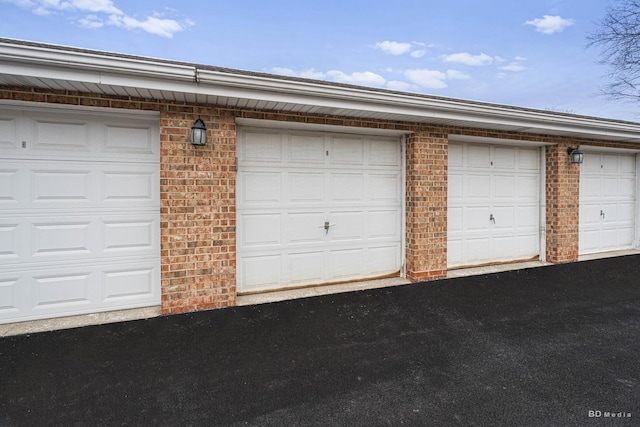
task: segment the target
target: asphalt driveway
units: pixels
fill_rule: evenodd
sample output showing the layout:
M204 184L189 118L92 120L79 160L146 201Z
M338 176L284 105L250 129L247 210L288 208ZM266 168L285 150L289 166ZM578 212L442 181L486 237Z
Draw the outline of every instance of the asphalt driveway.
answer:
M44 425L69 426L125 425L210 426L452 426L590 426L640 425L640 255L615 258L288 301L21 336L0 338L0 426Z

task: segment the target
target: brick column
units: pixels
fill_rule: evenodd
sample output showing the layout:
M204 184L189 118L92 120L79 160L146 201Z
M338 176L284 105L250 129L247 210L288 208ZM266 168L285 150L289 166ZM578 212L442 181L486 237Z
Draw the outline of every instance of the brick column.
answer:
M161 113L161 166L160 177L161 209L162 313L171 313L193 311L235 305L236 292L235 287L235 118L221 115L215 109L202 109L195 107L184 107L184 111ZM198 115L204 120L208 136L206 145L197 147L190 144L190 128Z
M576 164L571 164L567 154L568 142L554 146L548 146L546 151L546 260L553 263L566 263L578 260L579 226L579 196L580 166Z
M419 131L408 136L406 146L407 150L406 159L407 166L406 181L406 272L407 278L413 282L445 277L447 272L447 169L448 141L446 135Z

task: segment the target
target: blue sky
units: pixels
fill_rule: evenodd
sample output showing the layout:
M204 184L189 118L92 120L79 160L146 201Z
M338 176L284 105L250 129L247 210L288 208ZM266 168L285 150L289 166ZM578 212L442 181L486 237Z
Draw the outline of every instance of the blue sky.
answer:
M586 47L586 38L603 16L609 0L454 0L450 1L406 0L387 1L315 0L0 0L2 11L0 37L12 38L204 64L318 79L441 96L627 120L640 121L640 108L627 103L611 101L598 94L606 82L607 67L597 63L599 50Z

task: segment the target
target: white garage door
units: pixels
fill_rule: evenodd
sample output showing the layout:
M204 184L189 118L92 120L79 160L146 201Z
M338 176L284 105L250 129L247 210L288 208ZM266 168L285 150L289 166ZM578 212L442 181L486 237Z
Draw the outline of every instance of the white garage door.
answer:
M245 128L239 132L237 202L237 285L239 293L359 279L398 273L401 267L401 234L402 196L401 145L398 139L349 135Z
M155 305L160 303L159 252L159 117L146 115L100 115L67 110L51 111L0 107L0 323L28 320Z
M635 237L636 177L636 162L635 155L625 154L586 152L584 158L584 162L581 166L580 195L580 217L579 254L585 254L627 249L633 248Z
M448 267L453 267L529 259L539 255L540 247L539 227L540 219L540 188L541 182L539 148L517 147L496 145L449 143L448 219Z

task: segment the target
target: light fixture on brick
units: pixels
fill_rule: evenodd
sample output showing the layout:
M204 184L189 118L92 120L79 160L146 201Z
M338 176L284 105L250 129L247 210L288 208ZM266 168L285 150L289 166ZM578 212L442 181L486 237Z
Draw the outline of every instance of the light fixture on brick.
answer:
M571 159L571 163L575 164L579 164L583 163L584 157L584 153L579 150L579 147L576 148L570 147L567 150L567 154L569 155Z
M206 141L206 128L202 120L199 116L191 128L191 145L201 146L205 145Z

